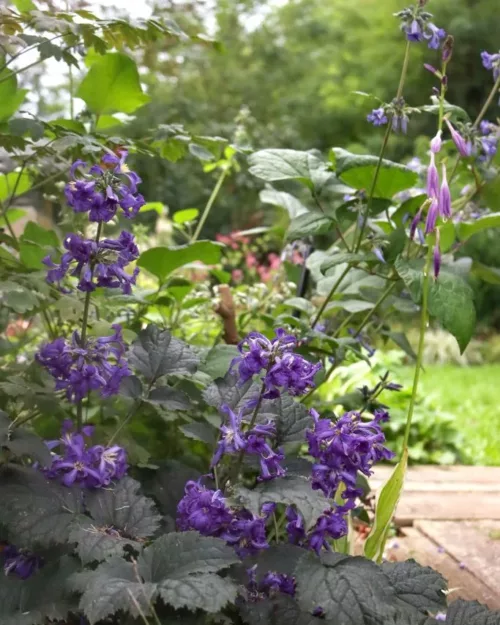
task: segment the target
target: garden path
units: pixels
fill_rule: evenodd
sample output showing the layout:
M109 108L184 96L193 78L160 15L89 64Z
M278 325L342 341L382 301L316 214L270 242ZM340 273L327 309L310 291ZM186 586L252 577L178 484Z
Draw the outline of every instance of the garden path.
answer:
M486 604L492 609L500 609L500 467L444 466L419 466L408 469L404 492L398 506L395 518L399 536L389 541L387 558L396 561L413 558L423 565L431 566L443 574L448 581L451 598L474 599ZM392 469L388 467L378 467L369 481L376 492L390 476Z

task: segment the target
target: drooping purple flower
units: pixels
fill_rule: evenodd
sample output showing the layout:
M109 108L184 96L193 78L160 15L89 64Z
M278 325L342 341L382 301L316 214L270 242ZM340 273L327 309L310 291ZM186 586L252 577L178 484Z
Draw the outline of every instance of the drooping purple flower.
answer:
M287 520L286 529L289 540L292 544L302 544L306 536L304 521L301 515L290 505L286 510L286 518Z
M124 358L125 348L123 341L121 325L113 325L114 332L112 336L95 338L91 337L87 338L84 345L78 332L74 332L70 342L60 338L41 347L35 358L56 380L56 390L65 389L68 400L75 403L82 400L90 391L99 391L102 397L108 397L118 393L121 380L132 374Z
M84 292L93 291L96 287L121 288L124 294L130 294L131 286L135 284L139 269L135 268L132 274L125 272L126 266L138 258L139 252L134 240L134 236L126 231L122 231L117 239L106 239L97 243L93 241L84 239L75 234L71 234L66 237L63 244L67 251L62 256L59 264L54 263L48 255L43 261L49 269L47 276L47 282L60 284L67 274L74 277L78 278L78 289Z
M470 157L472 154L473 148L471 140L465 140L455 128L451 124L448 119L445 118L445 121L450 131L453 141L459 152L461 156L466 157Z
M268 598L273 597L280 593L294 596L296 588L295 579L287 575L271 571L267 572L260 581L257 578L257 564L247 570L249 579L247 586L250 601L258 601L264 598Z
M121 479L126 473L128 468L126 451L117 445L106 447L102 445L88 446L85 439L91 436L93 432L93 426L84 426L81 432L74 432L72 421L68 420L63 423L61 439L55 441L51 441L47 444L51 450L58 448L58 453L54 453L51 465L48 469L42 469L43 473L50 479L56 479L69 488L75 484L88 488L98 488L108 486L112 481Z
M220 534L232 520L232 516L221 491L214 491L202 486L199 482L189 481L185 487L185 494L179 503L177 509L177 525L180 531L196 530L201 534L205 536L219 536Z
M433 23L429 22L426 25L426 32L424 36L428 43L428 47L431 49L439 49L441 42L446 36L446 32L444 29L436 27Z
M497 80L500 75L500 52L491 54L484 50L481 54L482 63L485 68L489 70L493 70L493 77L495 81Z
M401 27L406 36L407 40L413 42L418 43L426 40L430 49L439 49L441 42L446 36L446 32L431 22L432 14L424 11L422 6L418 5L415 7L409 7L395 14L401 21Z
M385 264L386 262L382 250L381 251L380 247L374 247L373 250L373 252L377 259L381 262Z
M427 180L426 191L429 198L439 198L439 176L437 168L435 162L435 156L434 151L431 151L430 162L427 172Z
M442 130L439 130L435 136L431 141L430 144L431 151L434 155L435 154L439 153L442 147Z
M379 107L381 108L376 108L371 111L367 116L367 121L371 123L375 126L381 126L387 124L388 120L387 116L383 107Z
M135 216L145 202L141 194L137 193L137 186L141 181L138 175L129 169L125 162L128 154L126 150L122 150L120 156L113 154L107 153L102 157L101 164L90 167L87 171L83 171L87 164L80 160L75 161L71 169L72 180L65 186L65 196L68 203L75 212L88 212L90 221L109 221L113 218L120 206L126 218L131 218ZM80 172L81 178L76 178L77 172Z
M227 528L220 536L230 545L234 547L237 554L241 557L254 554L269 547L266 536L265 519L261 517L254 515L246 509L241 509L233 514L233 517Z
M397 113L397 112L392 115L392 128L394 132L402 132L403 134L407 134L409 119L408 115L404 112Z
M422 218L423 208L421 207L414 217L411 222L410 229L410 239L413 240L417 231L418 226Z
M439 215L439 202L437 198L433 197L430 205L428 210L425 227L425 235L435 231L437 219Z
M418 19L413 19L409 26L405 30L408 40L414 42L419 42L423 40L424 36L422 28L420 23Z
M329 540L338 539L347 534L348 530L346 519L342 512L335 509L326 512L320 517L308 536L307 543L309 548L319 554L323 548L327 550L331 550Z
M28 551L23 549L19 549L13 545L8 544L4 548L2 553L3 559L3 567L5 575L9 575L16 576L23 580L27 579L43 566L43 559Z
M450 189L448 184L446 166L443 162L442 169L442 178L441 185L439 193L439 210L442 217L446 219L451 217L451 196Z

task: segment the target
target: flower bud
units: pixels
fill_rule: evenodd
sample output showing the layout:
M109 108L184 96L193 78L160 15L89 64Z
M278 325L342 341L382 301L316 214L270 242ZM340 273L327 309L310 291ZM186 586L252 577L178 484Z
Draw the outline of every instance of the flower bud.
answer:
M427 185L426 190L429 198L438 198L439 194L439 175L435 163L435 155L433 150L431 153L430 164L428 168L427 175Z
M440 129L432 140L431 139L430 147L433 154L436 154L440 152L442 146L442 142L441 135L442 137L442 132Z
M451 218L451 196L447 178L446 166L443 163L442 170L442 182L439 195L439 203L440 213L443 218Z
M451 60L453 51L454 43L454 39L452 35L448 35L445 40L442 50L442 59L443 63L447 63Z
M436 280L439 275L441 264L440 240L440 234L438 228L436 231L436 241L433 252L433 260L434 276Z
M436 226L437 219L439 212L439 204L437 198L433 198L428 210L425 227L425 233L426 235L431 233L435 230Z
M448 119L444 119L451 133L452 139L456 146L461 156L466 157L471 156L472 152L472 144L470 141L466 141L460 134L450 123Z

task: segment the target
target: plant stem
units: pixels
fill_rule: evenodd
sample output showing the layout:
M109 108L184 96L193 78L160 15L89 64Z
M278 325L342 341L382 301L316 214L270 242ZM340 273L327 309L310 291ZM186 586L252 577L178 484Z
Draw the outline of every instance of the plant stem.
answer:
M473 129L477 128L479 124L485 115L490 105L500 88L500 75L499 75L484 105L473 124Z
M198 223L195 231L191 239L191 243L194 243L198 238L214 203L225 179L229 172L229 167L225 166L222 170L220 175L214 188L208 200L201 217Z
M310 327L314 328L318 322L337 289L349 271L351 267L349 264L334 284L321 306L312 323Z
M80 338L82 347L84 346L86 339L91 296L91 291L87 291L85 298L82 320L82 325ZM76 420L77 432L81 431L82 425L82 420L83 404L81 399L77 404L77 411ZM98 244L102 230L103 222L100 221L97 228L95 240ZM92 280L94 268L94 264L92 263L90 280Z
M406 78L409 61L411 42L407 40L406 45L405 52L402 70L400 80L398 87L396 98L399 98L403 95L403 91Z
M397 282L394 282L388 286L377 301L374 306L367 314L362 321L358 329L358 333L361 332L370 320L377 310L392 292L396 286Z
M419 343L418 346L416 366L411 397L408 412L403 444L403 451L408 448L409 437L411 425L417 393L423 357L425 335L428 315L427 313L429 286L429 278L432 255L432 248L429 244L424 270L424 275L420 327Z

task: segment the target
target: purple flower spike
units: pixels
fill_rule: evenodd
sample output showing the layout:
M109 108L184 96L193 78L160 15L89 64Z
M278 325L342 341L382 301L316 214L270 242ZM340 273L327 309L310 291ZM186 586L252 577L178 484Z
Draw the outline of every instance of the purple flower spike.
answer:
M439 215L439 203L437 199L433 198L429 207L426 220L425 229L425 235L435 231L437 219Z
M448 184L446 166L443 162L442 169L442 181L439 194L439 207L441 216L446 219L450 218L452 214L451 209L451 196L450 189Z
M387 124L388 120L387 116L383 107L381 107L372 110L370 114L369 113L367 117L367 121L371 123L375 126L381 126Z
M459 152L461 156L466 157L471 156L472 152L472 144L470 140L466 141L460 134L451 124L448 119L444 119L450 131L453 141Z

